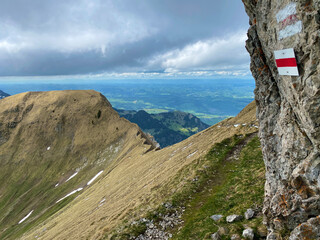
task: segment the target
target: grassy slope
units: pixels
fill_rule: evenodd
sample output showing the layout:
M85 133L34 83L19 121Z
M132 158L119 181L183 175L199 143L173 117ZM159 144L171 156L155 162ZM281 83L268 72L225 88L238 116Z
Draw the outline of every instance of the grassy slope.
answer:
M239 138L235 137L232 139L228 139L217 145L209 152L204 163L209 166L197 187L198 192L192 195L192 199L185 202L187 207L183 217L184 223L183 228L176 232L173 238L181 240L188 239L210 239L210 235L218 230L218 226L228 227L231 233L237 233L241 234L245 224L255 229L262 224L262 220L261 216L252 220L247 220L232 224L226 223L224 219L217 224L210 218L211 215L218 214L225 216L236 214L243 214L249 208L254 208L261 207L263 202L264 184L264 166L260 147L260 143L257 137L252 138L247 145L242 149L239 160L234 159L226 161L226 157L233 147L239 144Z
M216 223L209 217L214 214L221 214L225 216L235 214L243 214L249 208L260 209L263 201L264 185L264 167L259 139L256 134L247 136L239 135L224 140L220 143L215 144L205 157L200 158L189 165L180 170L176 176L167 186L174 184L178 184L189 175L194 176L197 180L195 181L191 179L178 191L164 201L172 204L173 208L167 209L161 204L157 209L148 211L145 217L153 222L157 226L162 219L160 214L165 215L180 209L186 209L181 219L184 221L183 225L171 230L173 234L173 239L179 240L194 239L210 239L211 234L217 231L219 227L226 227L229 231L229 235L222 237L229 240L231 234L241 234L245 225L251 227L256 231L258 227L262 228L262 219L261 215L251 220L245 220L235 223L230 224L223 220ZM120 228L119 232L112 235L111 239L128 239L131 237L136 237L145 232L146 228L144 222L137 225L128 225Z
M118 159L117 163L111 172L101 177L99 181L87 190L82 192L77 199L73 201L66 207L53 216L45 220L42 224L31 230L22 237L22 239L33 239L37 236L41 236L42 239L100 239L111 233L114 228L123 221L131 221L145 215L151 209L155 208L164 201L177 193L186 186L197 173L197 163L209 152L213 145L233 136L236 134L241 135L258 131L254 126L256 124L255 115L255 105L253 102L241 112L237 117L226 120L173 146L157 151L152 151L145 154L141 151L134 149L124 157ZM184 175L178 182L174 181L180 171L191 173ZM194 166L190 172L185 170L189 166ZM99 204L103 199L104 205ZM237 128L233 124L239 124Z
M16 239L24 233L61 209L74 199L79 193L75 194L56 204L56 201L72 191L80 187L87 188L86 183L101 170L107 171L112 168L117 158L129 150L127 148L141 146L143 149L143 139L137 136L138 127L119 117L112 109L108 102L99 93L92 91L62 91L58 92L20 94L0 100L0 136L5 138L6 142L0 145L0 239ZM28 214L31 210L35 211L22 225L17 223ZM69 181L65 182L75 171L79 171L78 175ZM15 128L8 128L8 123L17 122ZM56 183L61 184L55 188ZM47 150L48 145L52 148ZM114 131L117 127L119 131ZM100 116L96 113L100 112Z

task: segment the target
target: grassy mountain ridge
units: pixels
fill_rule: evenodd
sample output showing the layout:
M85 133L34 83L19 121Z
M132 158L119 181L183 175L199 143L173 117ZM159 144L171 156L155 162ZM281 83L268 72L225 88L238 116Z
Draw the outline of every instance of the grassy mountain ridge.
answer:
M179 111L173 111L162 113L154 114L150 114L143 110L138 111L128 110L123 110L115 109L119 114L120 116L125 118L132 122L137 124L143 131L152 135L162 148L172 145L185 139L196 133L204 130L210 126L204 123L198 118L192 114Z
M255 105L253 102L235 118L226 120L221 123L192 136L182 142L158 151L153 151L143 154L133 151L125 157L121 159L116 167L112 171L102 178L88 190L81 193L78 198L71 202L68 207L60 211L52 217L46 220L43 224L28 232L23 237L23 239L32 239L36 236L46 239L79 239L83 238L92 239L103 239L111 233L120 224L124 221L129 222L145 215L149 210L154 209L175 193L179 192L188 181L193 178L195 173L190 174L179 182L172 181L179 171L180 171L208 153L214 144L230 137L235 134L242 135L257 131L255 116Z
M104 96L94 91L64 91L62 92L33 92L20 94L2 99L0 103L0 196L0 238L7 238L14 239L27 229L41 221L60 209L76 196L78 192L57 204L57 201L76 189L91 187L86 184L100 171L111 171L116 163L117 158L122 157L133 148L141 150L141 154L154 147L137 126L118 116ZM28 220L21 224L17 223L33 210ZM74 173L79 173L71 179L68 180Z
M169 198L180 192L199 174L194 166L209 153L214 145L236 135L243 136L257 131L255 115L255 104L251 103L236 117L225 120L172 146L156 151L154 145L143 133L138 126L119 116L104 97L95 91L55 91L49 92L24 93L0 100L0 131L1 135L0 148L0 177L0 239L104 239L123 223L142 217L151 210L156 208ZM78 190L72 195L60 201L64 196ZM92 184L87 184L96 176ZM30 216L20 223L29 213ZM180 175L186 171L187 175Z

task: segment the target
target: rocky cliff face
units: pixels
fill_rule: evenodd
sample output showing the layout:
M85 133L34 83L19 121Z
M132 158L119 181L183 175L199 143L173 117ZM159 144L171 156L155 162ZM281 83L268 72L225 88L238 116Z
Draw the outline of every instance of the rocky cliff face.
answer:
M264 211L265 221L269 230L268 239L277 239L281 233L290 234L290 239L320 239L320 233L319 229L320 223L320 158L319 154L320 146L320 81L319 77L320 45L319 37L320 21L320 0L284 0L280 1L272 0L261 1L253 0L243 0L247 13L250 18L250 27L248 31L247 49L251 56L251 70L256 82L255 94L257 105L257 114L260 124L260 133L266 169L266 177ZM299 72L299 76L280 76L275 61L274 51L293 48L295 53Z

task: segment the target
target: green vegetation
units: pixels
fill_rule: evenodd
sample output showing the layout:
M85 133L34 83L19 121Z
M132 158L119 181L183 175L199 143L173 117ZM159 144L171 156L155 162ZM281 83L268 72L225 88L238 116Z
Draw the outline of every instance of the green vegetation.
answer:
M243 214L249 208L256 208L261 206L263 202L264 184L264 166L258 138L254 137L241 151L239 160L226 161L226 157L231 150L239 143L239 138L237 136L232 140L228 139L221 143L216 145L209 153L205 159L212 164L201 173L199 181L196 183L198 192L192 195L192 199L184 202L185 197L192 188L174 199L180 204L183 203L187 206L185 214L183 215L184 225L182 229L176 232L173 239L209 239L210 235L218 230L218 226L228 227L231 233L241 233L244 228L242 224L246 224L255 229L261 224L262 219L261 217L232 224L227 223L223 220L217 224L210 218L211 215L218 214L225 216L235 214Z
M185 207L185 211L182 217L184 224L172 230L173 238L177 240L196 239L210 239L211 234L218 231L219 227L224 227L228 229L228 236L223 236L222 239L230 239L231 234L241 234L245 225L254 229L256 234L258 230L263 232L262 218L261 214L250 220L244 220L234 223L226 223L225 217L234 214L243 214L249 207L260 211L263 202L264 184L264 167L260 145L258 137L252 136L235 136L215 145L205 157L199 159L183 169L179 173L162 191L180 183L188 176L192 176L185 184L183 188L172 196L168 201L172 204L172 208L167 208L161 205L155 210L148 212L145 217L156 225L162 220L162 216L178 211ZM137 221L136 225L127 225L115 234L112 239L128 239L131 237L136 237L146 230L145 223ZM222 214L224 218L218 222L215 222L209 217L216 214Z

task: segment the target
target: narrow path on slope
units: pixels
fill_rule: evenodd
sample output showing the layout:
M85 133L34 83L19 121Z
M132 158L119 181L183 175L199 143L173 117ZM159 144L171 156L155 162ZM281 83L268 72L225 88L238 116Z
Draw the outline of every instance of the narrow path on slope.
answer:
M185 203L186 208L182 218L183 224L176 227L173 233L173 239L185 240L190 239L210 239L210 235L218 230L219 226L223 226L229 228L230 232L239 234L243 229L243 224L248 224L257 227L262 225L262 218L260 215L256 218L250 221L246 220L236 224L228 224L225 220L226 216L234 214L243 214L249 208L259 209L263 202L264 182L264 165L259 140L256 132L245 137L237 136L234 140L223 142L214 146L208 155L208 160L212 162L211 168L207 174L206 182L199 185L197 192L193 192ZM216 224L209 216L222 214L224 218Z
M208 179L207 184L204 188L200 190L199 194L204 195L208 194L208 191L212 192L216 186L221 186L226 179L227 170L228 171L234 171L232 170L228 170L229 168L228 164L238 161L240 157L240 154L242 150L253 138L257 136L257 133L252 133L243 139L240 143L235 145L227 155L223 161L223 162L218 168L214 170L214 175L210 178ZM199 201L193 208L201 208L204 203L203 201Z

